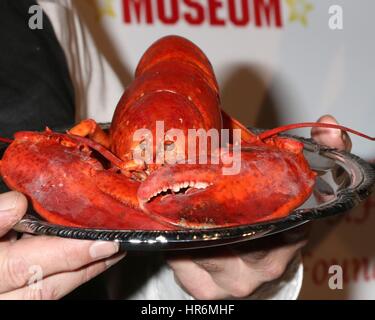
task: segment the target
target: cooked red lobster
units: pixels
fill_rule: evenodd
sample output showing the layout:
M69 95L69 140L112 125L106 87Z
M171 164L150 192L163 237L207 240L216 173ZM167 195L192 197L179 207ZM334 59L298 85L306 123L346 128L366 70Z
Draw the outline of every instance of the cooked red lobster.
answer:
M280 132L299 127L315 126L341 129L372 139L349 128L328 124L304 123L277 128L256 135L221 110L218 85L211 64L203 52L191 42L179 36L168 36L157 41L146 51L137 68L134 80L124 93L116 108L109 130L105 132L94 120L84 120L65 134L54 132L48 129L44 132L17 132L12 141L2 140L10 143L0 163L1 176L9 188L22 192L30 199L35 210L49 222L69 226L110 229L167 230L186 228L206 228L234 226L282 218L306 201L313 189L316 175L310 168L303 154L303 144L293 139L277 136ZM165 133L176 129L187 138L191 129L204 131L228 129L231 134L240 131L242 139L223 141L217 146L210 145L202 151L197 143L190 148L187 139L179 139L174 136L158 135L157 130L161 122ZM178 157L192 150L217 160L205 164L188 161L186 156ZM224 170L232 168L236 151L239 165L235 174L223 174ZM145 133L134 137L144 129L151 133L151 138ZM151 147L147 157L149 161L145 161L146 146Z

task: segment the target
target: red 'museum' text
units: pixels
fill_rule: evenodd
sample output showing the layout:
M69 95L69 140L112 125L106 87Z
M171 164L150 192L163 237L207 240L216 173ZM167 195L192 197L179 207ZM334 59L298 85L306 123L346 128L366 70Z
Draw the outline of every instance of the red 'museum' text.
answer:
M282 19L281 0L122 0L123 8L123 19L126 24L144 24L151 25L157 22L167 25L173 25L182 22L191 25L198 25L207 24L213 26L221 26L232 25L240 27L251 25L258 27L282 27Z

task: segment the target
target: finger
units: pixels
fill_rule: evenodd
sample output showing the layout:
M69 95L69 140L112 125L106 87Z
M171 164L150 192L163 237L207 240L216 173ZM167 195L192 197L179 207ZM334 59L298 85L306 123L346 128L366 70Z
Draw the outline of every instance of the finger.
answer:
M4 250L10 245L17 241L17 232L16 232L12 230L5 235L1 238L0 239L0 252Z
M38 279L34 282L32 282L25 287L6 293L0 294L0 300L51 300L60 299L81 285L87 282L112 266L124 258L126 254L122 253L116 255L111 258L104 261L96 262L88 266L75 271L56 274L42 280Z
M195 263L189 258L176 258L174 259L168 259L167 262L168 264L174 272L176 281L184 290L195 298L201 300L214 300L227 298L229 295L226 291L219 287L212 279L211 275L205 270Z
M27 207L27 200L22 194L18 192L13 191L6 193L0 195L0 238L4 235L22 218L26 211Z
M10 230L9 232L2 237L0 239L0 253L5 251L10 246L13 244L19 239L20 233L17 232L13 230Z
M93 262L107 258L117 253L119 249L119 245L115 242L99 241L94 242L92 241L76 240L41 236L19 240L0 253L0 272L2 279L0 283L0 293L23 287L28 282L32 272L32 269L36 267L41 269L45 277L54 274L63 272L74 271Z
M0 239L0 252L1 252L7 248L10 245L14 244L17 240L30 238L34 237L38 237L35 235L24 233L22 234L17 232L13 230L11 230L11 231L1 238Z
M341 150L351 151L352 143L348 134L344 131L338 129L322 128L313 128L311 131L311 136L317 143ZM334 117L330 115L326 115L319 118L318 122L324 123L339 124Z

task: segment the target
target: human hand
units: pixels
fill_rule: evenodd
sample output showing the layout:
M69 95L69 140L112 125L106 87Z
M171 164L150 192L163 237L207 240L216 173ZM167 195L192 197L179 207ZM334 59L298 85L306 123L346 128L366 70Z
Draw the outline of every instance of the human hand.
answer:
M112 242L100 242L76 240L42 236L36 236L24 235L20 240L16 240L15 234L9 230L19 221L26 212L27 200L23 195L17 192L10 192L0 195L0 300L7 299L58 299L62 297L107 269L123 258L124 254L118 254L119 246Z
M168 258L167 262L173 270L177 282L191 295L197 299L211 299L244 298L248 297L258 288L264 284L277 279L282 276L291 260L306 243L309 226L304 226L270 237L247 242L243 244L211 249L197 250L189 255L183 254L176 254ZM349 151L351 147L351 141L347 134L335 129L313 128L311 134L313 139L322 144L340 149ZM320 118L318 122L332 123L337 124L336 120L331 116L327 115Z
M349 135L345 132L337 129L321 128L313 128L311 131L311 136L317 143L331 147L343 151L350 151L352 147L352 143ZM339 124L334 117L330 115L324 115L318 119L318 122L324 123L335 124Z

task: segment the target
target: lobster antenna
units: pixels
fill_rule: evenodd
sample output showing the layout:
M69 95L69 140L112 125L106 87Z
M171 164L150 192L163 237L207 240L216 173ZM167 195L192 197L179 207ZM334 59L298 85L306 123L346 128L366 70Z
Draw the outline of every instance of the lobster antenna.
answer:
M12 139L2 138L0 136L0 142L8 144L10 144L14 141Z
M82 143L87 145L98 152L105 158L113 164L119 167L122 165L123 161L116 156L102 145L96 142L85 137L80 136L71 134L67 134L71 136L76 140Z
M92 140L85 137L80 136L71 134L67 134L72 137L79 142L80 142L87 145L91 148L95 150L114 165L120 169L128 171L131 171L135 164L131 161L124 161L119 158L106 148L100 144Z
M349 132L356 135L372 141L375 141L375 137L371 137L367 135L353 129L344 126L333 124L324 123L312 122L307 122L303 123L299 123L287 125L268 130L262 133L258 136L261 140L266 139L283 132L299 128L313 127L324 128L338 129L347 132Z

